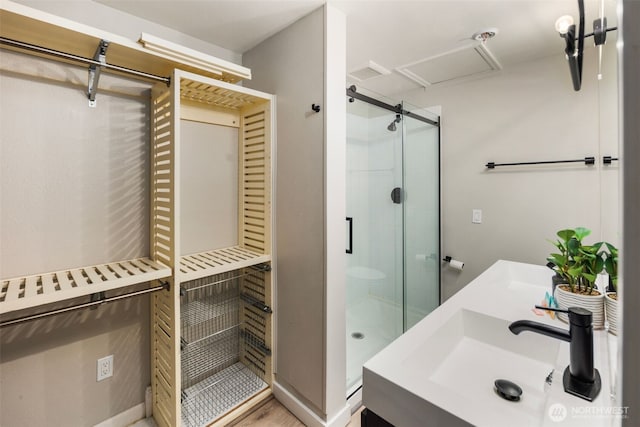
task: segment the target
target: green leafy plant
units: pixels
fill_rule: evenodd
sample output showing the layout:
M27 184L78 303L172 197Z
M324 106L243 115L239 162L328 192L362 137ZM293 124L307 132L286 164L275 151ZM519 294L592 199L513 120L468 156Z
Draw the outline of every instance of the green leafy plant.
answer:
M558 249L560 253L552 253L547 259L553 270L567 282L571 292L576 293L586 293L591 294L595 286L595 282L598 274L603 270L605 261L602 253L600 249L603 243L601 242L591 245L583 245L583 239L592 233L589 229L582 227L578 227L574 229L567 229L561 230L556 233L559 238L556 242L550 242Z
M574 238L575 234L575 230L571 229L564 229L566 230L561 230L556 233L560 239L556 241L549 241L556 246L560 253L552 253L547 259L555 272L559 276L567 283L571 284L572 278L568 273L568 271L572 264L570 257L569 244L570 240Z
M578 286L578 292L584 291L588 294L592 293L598 275L603 271L604 265L603 253L599 251L603 243L601 242L591 245L582 245L578 250L578 254L574 257L575 263L574 268L570 269L570 274L575 274L575 281Z
M618 293L617 292L618 274L618 249L614 246L608 242L604 242L604 244L607 248L608 252L604 253L604 269L609 276L610 282L613 288L614 292Z

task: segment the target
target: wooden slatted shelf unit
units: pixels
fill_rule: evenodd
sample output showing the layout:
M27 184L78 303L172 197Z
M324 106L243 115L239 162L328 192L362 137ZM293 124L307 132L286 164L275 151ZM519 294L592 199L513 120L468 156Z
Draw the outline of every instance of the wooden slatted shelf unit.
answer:
M233 84L252 75L249 69L144 35L145 41L140 43L5 0L0 0L0 34L3 49L21 50L8 41L12 40L92 59L101 40L109 41L106 63L162 77L166 81L152 86L150 103L150 253L147 257L0 281L0 314L70 298L78 297L150 281L162 280L170 285L165 289L151 294L151 373L154 419L160 427L203 425L225 425L270 395L273 373L271 357L272 337L271 247L271 213L273 96ZM238 131L237 168L237 240L227 248L212 247L197 253L186 254L181 251L181 145L190 143L181 139L181 120L234 128ZM228 333L238 348L221 358L225 363L213 368L202 381L183 385L182 366L193 366L188 354L182 354L182 318L201 314L192 312L211 305L221 286L217 280L224 275L237 276L237 293L221 306L228 307L225 315L238 316L234 329L213 331L221 336ZM211 293L188 301L181 293L198 281L211 282ZM213 315L201 325L217 325L218 319ZM212 354L193 353L209 359ZM229 182L216 182L216 186L226 186ZM48 57L40 51L34 55Z
M188 281L223 273L241 268L247 267L268 262L271 260L270 255L260 254L236 246L228 248L193 254L181 257L180 263L181 281Z
M171 276L171 269L148 258L139 258L126 261L116 262L93 266L2 280L0 290L0 314L6 313L106 291L159 279L164 279Z
M109 44L106 55L106 63L168 78L176 67L200 73L215 81L236 82L251 77L250 69L242 66L164 41L148 34L141 34L146 40L136 41L7 0L0 0L0 38L11 40L86 58L92 58L101 40L107 40ZM150 257L58 271L54 272L0 280L0 314L119 288L170 277L174 266L168 263L166 253L168 246L164 245L165 251L158 250ZM168 168L163 168L169 155L161 149L167 142L156 141L155 161L159 167L155 169L156 195L154 201L157 214L152 220L156 230L169 227L163 206L168 206L162 194L167 191L168 178L163 173L174 173ZM193 98L209 93L208 98L195 100L228 109L240 109L257 98L251 95L239 95L233 89L223 88L212 99L211 92L195 87L184 91L190 91ZM156 248L162 247L164 234L158 232L153 235ZM0 48L20 51L20 49L3 43Z
M154 417L159 427L182 426L224 425L269 395L272 381L271 350L271 274L268 265L271 261L271 156L273 96L181 70L175 70L171 78L171 87L158 83L152 90L152 146L151 255L174 269L171 291L152 295L152 388ZM237 196L231 203L237 204L237 244L184 255L181 250L185 236L181 234L181 148L192 142L180 132L183 121L238 129L237 158ZM226 183L215 182L209 192L205 189L198 189L198 200L215 197L217 187ZM226 292L232 282L236 293L221 302L219 297ZM227 219L206 216L207 220L228 226ZM207 329L200 340L192 341L203 329ZM184 328L194 318L198 319L197 325ZM266 309L255 308L262 303ZM215 198L216 203L228 203Z

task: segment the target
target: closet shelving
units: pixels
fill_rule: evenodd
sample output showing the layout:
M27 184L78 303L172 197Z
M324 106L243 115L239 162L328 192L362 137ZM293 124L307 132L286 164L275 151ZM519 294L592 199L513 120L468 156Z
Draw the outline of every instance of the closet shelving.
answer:
M0 281L0 314L6 313L60 301L107 291L159 279L164 279L171 276L171 269L148 258L139 258L131 260L109 263L100 265L7 279Z
M269 395L272 374L271 361L271 154L272 96L181 70L174 70L171 88L158 83L152 90L152 225L152 255L174 269L174 285L170 293L155 294L152 298L152 382L155 420L160 426L183 426L221 425ZM237 244L185 255L181 254L180 213L181 167L180 148L192 142L180 132L182 121L192 121L207 125L238 128L237 199L218 203L237 203ZM215 182L199 198L213 198L216 186L226 184ZM225 221L218 217L209 221Z
M4 280L0 281L0 313L7 312L146 282L162 283L165 289L151 294L151 374L154 418L159 427L224 425L270 395L272 379L271 344L272 335L271 252L271 160L273 96L232 84L251 75L249 69L204 55L208 65L204 68L189 64L161 52L148 49L130 40L5 0L0 0L0 37L90 58L103 39L109 41L106 59L108 63L168 78L169 84L159 83L152 87L150 105L150 203L150 253L148 257ZM237 242L227 247L212 247L197 253L182 253L180 231L181 177L180 147L190 142L181 138L181 120L238 128L237 203ZM201 198L214 197L215 187L211 193L202 194ZM215 186L226 186L229 182L216 182ZM4 42L0 47L15 50Z
M264 360L271 353L266 343L254 334L265 336L266 316L265 312L256 313L255 307L247 308L248 300L240 297L247 292L247 284L256 281L263 282L265 271L247 269L190 281L183 284L181 300L181 347L182 369L181 392L182 424L188 426L208 424L240 403L268 389ZM254 310L250 318L244 310Z
M168 77L178 67L228 82L235 82L251 76L250 69L200 53L190 51L204 67L199 67L157 50L152 50L136 42L123 37L6 0L0 0L0 40L11 40L82 57L91 58L102 41L109 40L106 58L108 63L146 73ZM129 260L118 260L95 266L78 267L64 270L9 278L0 278L0 315L33 307L171 277L173 265L169 266L159 255ZM195 261L194 257L185 257L184 266L185 271L197 270L205 274L215 274L225 270L219 266L215 268L208 262ZM243 249L237 248L238 255L223 253L213 262L232 266ZM227 90L224 94L230 101L212 100L226 108L241 105L244 101L231 101L233 90ZM22 51L8 44L0 43L1 48ZM245 259L253 257L264 259L260 254L246 253ZM163 219L160 215L155 221L162 228ZM158 182L157 191L162 193L162 184ZM203 93L194 89L194 96ZM162 202L158 201L157 206L161 206ZM180 46L171 46L177 50ZM145 35L155 41L154 37Z
M203 277L209 276L244 267L258 264L270 261L270 256L250 251L238 246L193 254L181 257L180 262L180 271L182 274L182 280L192 280Z

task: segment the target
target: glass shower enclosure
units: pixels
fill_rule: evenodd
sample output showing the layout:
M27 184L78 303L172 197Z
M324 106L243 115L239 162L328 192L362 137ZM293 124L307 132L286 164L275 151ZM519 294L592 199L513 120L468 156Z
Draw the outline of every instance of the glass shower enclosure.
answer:
M440 301L440 246L439 117L428 111L412 107L405 103L394 104L378 96L367 96L353 86L347 90L347 184L346 251L347 389L349 397L361 386L362 364L437 307Z

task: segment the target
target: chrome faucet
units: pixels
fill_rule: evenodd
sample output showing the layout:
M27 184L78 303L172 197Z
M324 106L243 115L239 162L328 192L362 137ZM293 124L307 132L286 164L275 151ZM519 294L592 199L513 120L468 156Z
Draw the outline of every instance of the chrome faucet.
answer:
M567 330L528 320L515 321L509 325L509 329L516 335L524 331L531 331L565 341L570 342L570 365L564 370L563 385L566 392L589 401L593 401L599 393L601 388L601 379L598 370L594 368L594 356L592 312L580 307L571 307L566 310L537 306L536 308L569 314L569 330Z

